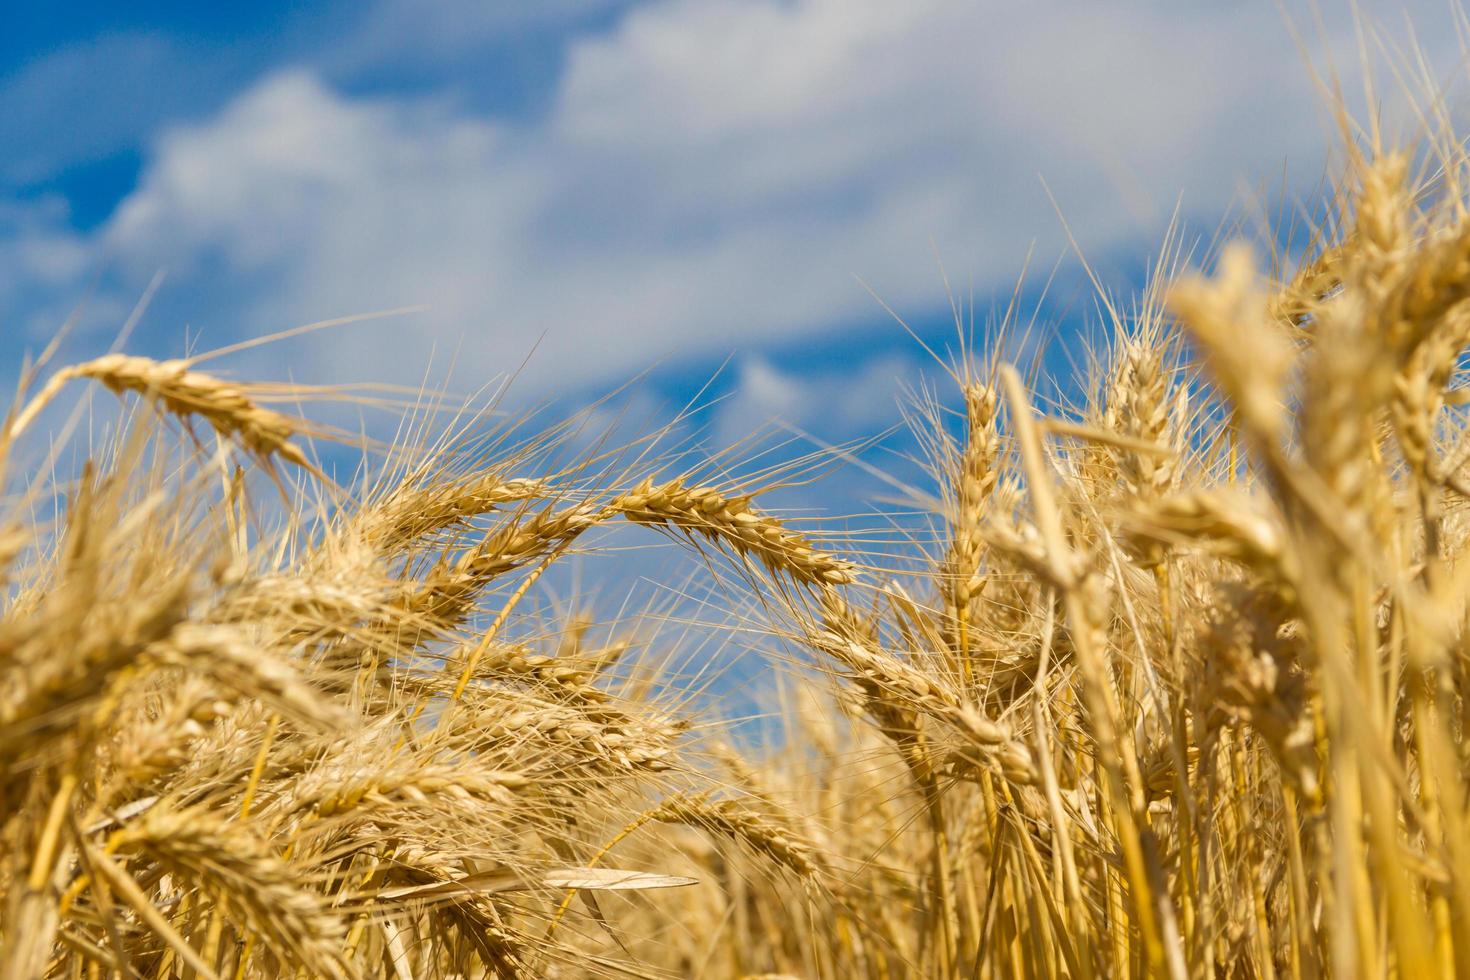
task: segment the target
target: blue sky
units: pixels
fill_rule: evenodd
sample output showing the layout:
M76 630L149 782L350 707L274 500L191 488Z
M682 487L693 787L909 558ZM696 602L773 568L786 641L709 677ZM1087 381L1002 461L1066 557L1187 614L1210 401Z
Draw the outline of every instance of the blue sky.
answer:
M73 311L80 311L66 356L102 353L156 274L164 280L128 348L161 356L214 347L330 317L424 304L426 312L300 337L223 363L240 376L413 384L454 364L450 387L468 391L514 371L524 403L592 396L653 368L638 392L654 415L690 395L725 364L713 390L728 397L708 416L716 440L733 440L773 416L836 440L870 434L899 419L894 398L932 364L872 293L939 345L953 336L944 282L985 311L1006 298L1030 251L1035 285L1063 260L1045 315L1066 350L1091 305L1046 188L1107 280L1123 289L1141 275L1175 206L1204 237L1229 213L1249 219L1261 202L1309 191L1321 177L1329 131L1304 61L1275 2L1022 4L936 0L547 0L525 4L456 0L372 0L350 3L16 5L0 40L0 357L12 378L22 351L39 349ZM1327 5L1324 28L1291 4L1314 60L1335 62L1355 85L1356 44L1348 11ZM1413 12L1434 72L1456 63L1457 35L1439 3ZM1401 4L1363 5L1401 43Z

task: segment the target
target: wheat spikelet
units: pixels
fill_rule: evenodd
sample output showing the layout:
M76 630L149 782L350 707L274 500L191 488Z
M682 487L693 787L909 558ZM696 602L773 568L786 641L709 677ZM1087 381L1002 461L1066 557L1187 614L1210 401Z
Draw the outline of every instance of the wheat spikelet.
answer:
M568 547L583 533L606 518L605 511L591 504L577 504L558 510L548 508L523 518L512 518L451 562L435 568L398 601L401 614L417 618L431 629L443 631L453 628L469 613L477 596L494 580L530 563L556 554Z
M231 713L236 707L232 700L221 696L217 687L212 681L191 676L178 684L167 703L154 714L124 725L116 752L116 761L123 783L134 786L151 781L186 762L195 744L206 735L215 722Z
M317 816L324 818L347 812L367 803L386 804L399 800L422 806L427 804L430 796L442 795L460 801L482 800L502 804L514 803L514 792L528 786L528 778L520 773L467 767L400 765L392 768L369 767L357 772L331 776L297 788L289 804L289 810L313 807Z
M1168 294L1168 305L1206 352L1220 386L1233 409L1247 426L1260 433L1263 440L1278 440L1287 421L1282 406L1282 389L1295 354L1288 340L1270 325L1265 313L1265 297L1259 288L1254 261L1247 246L1231 245L1220 257L1218 278L1213 282L1192 275L1174 283Z
M543 480L519 478L504 479L497 473L489 473L448 484L437 482L424 486L402 487L363 515L361 533L383 552L390 553L412 541L460 525L470 518L490 512L508 503L520 503L539 498L548 492L550 486Z
M1300 266L1291 280L1272 293L1268 300L1268 316L1274 321L1302 327L1313 316L1320 306L1340 289L1345 266L1349 258L1357 249L1357 242L1350 237L1342 242L1319 249L1314 257Z
M872 648L849 626L844 605L836 597L829 598L825 625L807 639L814 648L834 660L867 693L868 703L882 710L917 710L956 730L981 757L1015 782L1028 783L1035 777L1029 750L1013 737L1006 725L986 717L942 678L928 674L883 651Z
M131 392L158 399L166 411L182 418L203 417L218 434L236 441L248 451L262 458L278 457L309 469L311 463L290 439L301 431L302 423L290 417L258 406L243 390L206 373L192 370L188 360L156 361L145 357L111 354L60 370L15 418L8 431L11 440L19 435L69 380L83 378L94 379L116 393Z
M191 625L178 630L165 642L156 644L151 653L171 663L195 662L199 671L246 696L253 697L307 724L327 729L345 729L351 724L349 715L308 682L291 665L245 639L235 627Z
M1366 330L1352 295L1340 298L1319 319L1317 341L1305 359L1303 374L1309 400L1301 412L1301 433L1306 460L1345 511L1341 516L1350 520L1366 517L1372 507L1377 473L1369 450L1376 440L1376 412L1389 395L1391 377L1384 365L1385 352L1376 338Z
M156 806L114 834L108 848L122 853L137 852L198 887L250 933L261 937L284 963L299 963L320 976L345 979L353 974L339 953L343 932L341 922L322 898L301 888L291 867L269 855L264 846L238 825L229 825L206 811Z
M973 599L972 582L979 568L984 542L980 529L984 520L986 503L998 479L999 434L996 427L997 396L989 385L969 384L963 391L966 408L966 434L955 483L956 511L952 524L947 573L953 580L953 604L957 608Z
M600 662L580 661L573 657L559 655L554 657L535 654L523 644L502 643L494 645L490 653L481 658L473 675L477 680L525 683L546 696L589 704L606 703L611 696L589 683ZM451 665L465 662L471 651L455 651L446 659Z
M746 844L801 877L809 879L819 875L823 865L821 854L813 844L798 838L793 830L782 827L769 818L744 809L732 800L712 801L702 796L681 795L665 799L654 811L654 819L667 822L676 822L707 830Z
M635 715L614 705L564 705L525 693L510 697L496 695L472 702L458 728L460 735L477 752L503 751L513 748L530 756L546 751L571 754L590 770L617 772L656 772L668 770L675 746L688 727L686 723L659 718L651 714ZM543 764L556 760L557 754L542 759Z
M1381 295L1385 279L1393 274L1394 268L1410 244L1410 217L1411 197L1405 183L1409 159L1402 153L1384 153L1367 162L1363 167L1355 203L1355 228L1350 238L1354 247L1346 251L1350 264L1347 278L1354 280L1354 287Z
M1104 424L1108 430L1156 446L1168 446L1172 408L1166 350L1152 330L1121 340L1121 349L1113 353L1117 362L1107 400ZM1167 492L1172 483L1176 464L1173 454L1146 453L1113 448L1111 453L1128 488L1134 496L1154 496Z
M1290 591L1298 588L1300 576L1279 519L1245 491L1219 488L1179 494L1153 501L1142 501L1128 519L1134 531L1179 546L1194 546L1237 561L1256 571L1266 580Z
M1444 459L1437 446L1441 413L1461 354L1470 341L1470 310L1459 308L1444 316L1394 377L1391 410L1394 429L1402 455L1419 482L1419 488L1431 521L1438 523L1438 492L1453 476L1453 464Z
M1375 306L1373 316L1388 348L1401 363L1436 325L1441 317L1470 294L1470 225L1463 224L1442 230L1421 246L1414 261L1406 264L1403 272L1386 291L1380 303Z
M187 583L155 584L156 592L123 608L114 602L86 610L68 607L25 630L6 658L20 676L0 695L0 762L13 763L21 750L39 739L68 730L76 723L76 712L100 696L119 673L133 667L153 645L168 638L182 626L186 613Z
M814 548L804 537L785 528L780 521L753 510L748 498L728 497L711 488L687 487L679 479L656 485L650 478L631 491L615 499L610 506L635 523L655 525L664 524L726 544L742 555L753 555L769 569L787 574L798 581L813 584L839 585L852 581L852 570L849 564Z

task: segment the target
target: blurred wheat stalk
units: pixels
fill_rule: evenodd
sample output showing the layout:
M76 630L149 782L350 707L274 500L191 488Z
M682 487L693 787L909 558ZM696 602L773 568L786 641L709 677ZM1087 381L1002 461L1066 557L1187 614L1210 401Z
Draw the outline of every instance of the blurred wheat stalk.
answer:
M915 416L939 486L930 539L897 564L786 525L754 504L757 488L710 485L650 468L612 473L595 453L570 466L553 463L562 436L483 435L472 417L440 439L409 437L373 477L342 493L309 462L303 421L263 407L267 390L227 383L189 363L113 355L62 370L13 409L0 437L3 466L68 382L96 381L133 402L119 434L61 487L30 477L0 535L7 587L0 629L0 819L4 848L0 972L6 977L1055 977L1449 977L1470 975L1470 818L1464 733L1470 702L1466 596L1470 442L1456 366L1470 339L1470 158L1447 132L1414 152L1352 151L1331 219L1295 261L1228 246L1208 276L1181 274L1173 246L1131 308L1105 301L1112 339L1091 364L1086 402L1042 413L1000 342L956 359L959 412L925 402ZM550 625L521 603L547 569L618 521L725 556L796 677L781 745L769 756L729 743L713 719L687 716L678 683L628 652L640 641L575 617Z

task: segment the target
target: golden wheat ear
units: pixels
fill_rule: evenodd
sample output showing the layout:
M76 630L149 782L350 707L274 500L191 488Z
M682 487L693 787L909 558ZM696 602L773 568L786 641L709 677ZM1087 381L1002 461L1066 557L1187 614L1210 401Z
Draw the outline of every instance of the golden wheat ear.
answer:
M741 556L752 555L771 572L788 575L794 580L811 585L842 585L854 581L851 564L815 548L805 537L785 527L780 520L752 508L749 497L729 497L711 487L690 487L678 479L657 485L649 478L609 506L632 522L654 526L665 525L727 545Z
M305 421L260 406L250 397L248 386L235 385L207 373L192 370L188 360L178 359L159 361L139 356L111 354L59 370L12 420L7 435L9 440L17 439L71 379L92 379L120 396L128 391L153 400L166 412L186 421L196 416L204 419L220 436L230 440L264 462L277 457L321 475L291 438L309 431Z

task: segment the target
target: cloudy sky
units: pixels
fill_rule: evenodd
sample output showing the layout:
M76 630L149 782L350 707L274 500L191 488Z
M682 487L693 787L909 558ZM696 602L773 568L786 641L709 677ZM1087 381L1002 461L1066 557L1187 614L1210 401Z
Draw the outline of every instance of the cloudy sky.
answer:
M223 365L256 377L412 383L453 363L452 385L468 390L515 371L517 395L533 401L603 392L652 367L644 392L675 403L715 375L723 401L711 425L729 439L772 415L839 439L879 429L897 418L893 395L923 368L927 356L882 307L887 304L936 345L954 336L945 285L984 313L1008 295L1031 250L1036 291L1067 248L1050 192L1089 258L1120 288L1137 281L1175 208L1206 239L1224 217L1307 194L1321 177L1330 132L1302 50L1275 0L1026 4L949 0L387 0L309 3L16 5L0 38L0 353L7 375L76 311L70 355L104 352L151 281L164 277L128 348L161 356L210 348L322 319L415 305L424 311L301 337ZM1348 7L1325 2L1320 26L1306 6L1285 4L1310 57L1356 86L1357 44ZM1412 16L1434 75L1448 80L1460 42L1443 4L1425 2ZM1063 262L1046 311L1064 347L1090 305L1073 262ZM1392 46L1410 39L1402 4L1364 3Z

